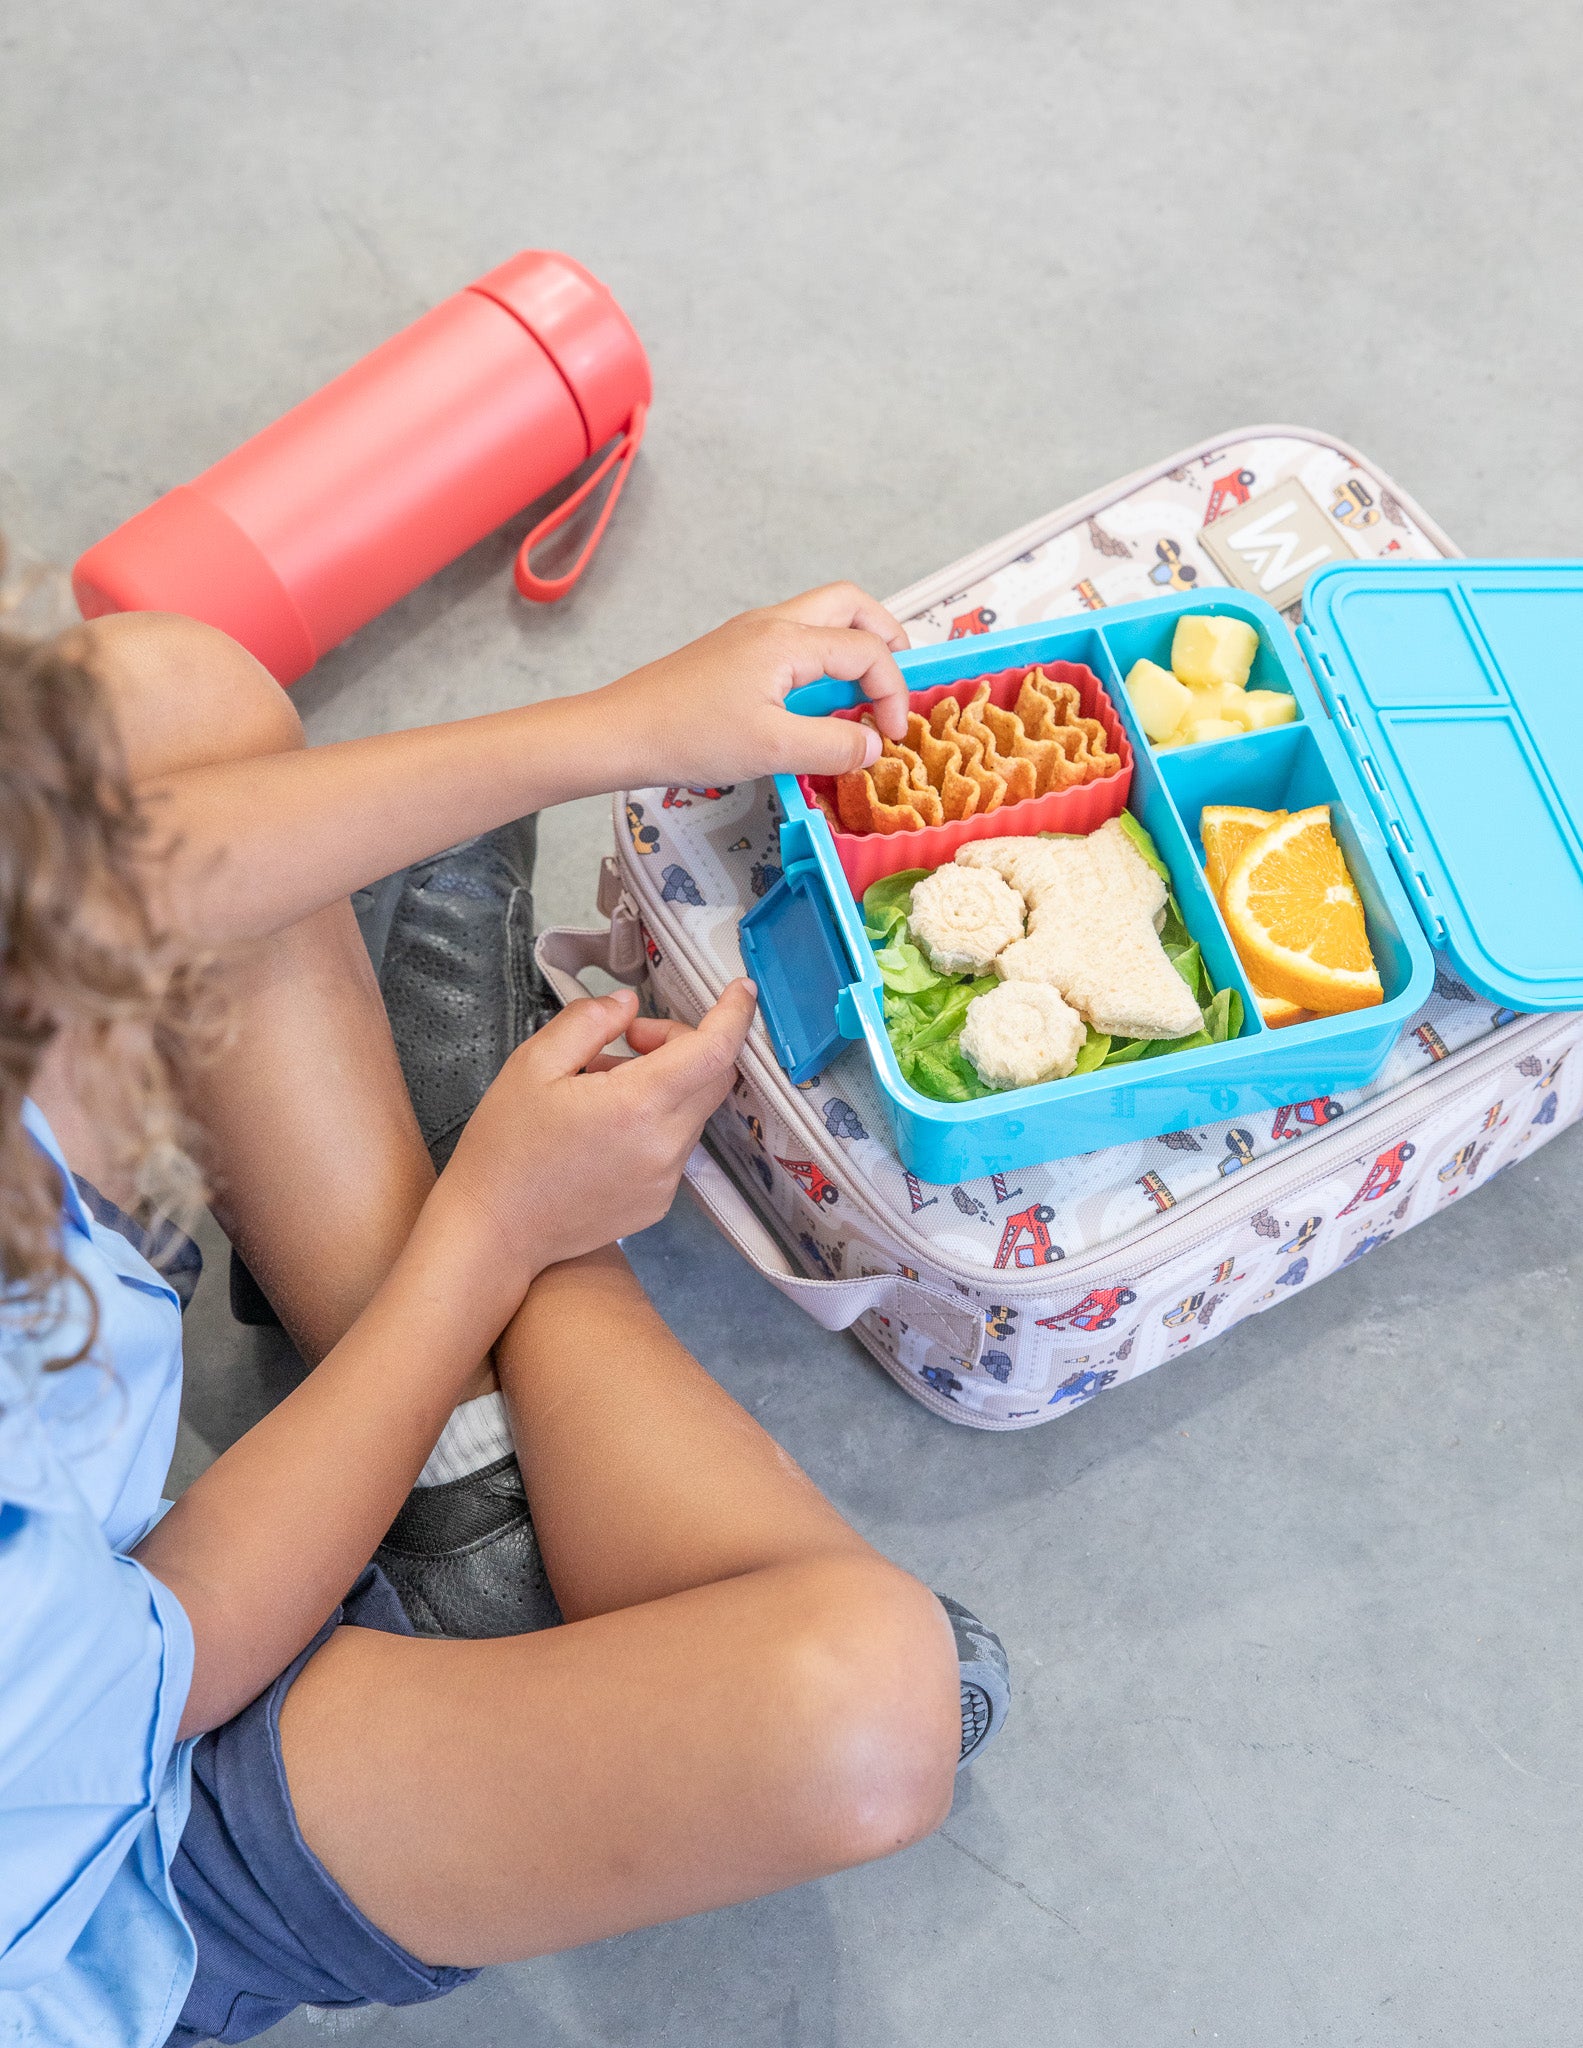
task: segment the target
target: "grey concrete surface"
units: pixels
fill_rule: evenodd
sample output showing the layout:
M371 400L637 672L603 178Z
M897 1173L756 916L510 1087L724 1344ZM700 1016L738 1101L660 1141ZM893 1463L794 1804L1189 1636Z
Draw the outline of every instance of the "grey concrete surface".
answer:
M59 561L256 428L420 310L521 245L564 246L612 284L650 347L658 392L650 440L601 560L572 601L551 612L517 606L504 574L520 521L365 632L297 690L314 738L328 739L590 686L750 604L844 573L886 592L1075 493L1226 425L1283 418L1336 429L1405 481L1471 553L1583 553L1576 134L1583 18L1571 5L1115 5L640 6L628 0L228 4L10 1L0 28L0 506L22 540ZM943 1427L748 1275L684 1203L637 1250L672 1324L882 1546L992 1619L1016 1661L1016 1718L937 1838L893 1863L740 1910L485 1975L446 2003L401 2014L295 2015L271 2042L729 2044L734 2048L1137 2048L1574 2042L1583 1983L1575 1936L1583 1859L1578 1582L1578 1136L1570 1133L1467 1204L1186 1361L1029 1436L995 1440ZM290 1360L229 1324L217 1261L194 1309L183 1480L290 1384ZM546 915L588 915L606 818L590 805L548 819L540 894Z

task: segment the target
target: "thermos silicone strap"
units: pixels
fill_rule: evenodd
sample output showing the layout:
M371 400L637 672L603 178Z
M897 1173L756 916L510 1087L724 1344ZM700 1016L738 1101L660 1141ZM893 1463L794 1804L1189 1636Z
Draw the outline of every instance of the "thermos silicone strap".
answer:
M646 406L636 405L624 434L590 476L528 534L518 553L515 565L515 585L523 597L538 602L552 602L567 593L582 574L602 538L640 444L646 425ZM532 571L529 558L535 547L560 528L578 509L614 467L616 474L590 537L570 570L558 578L541 578Z

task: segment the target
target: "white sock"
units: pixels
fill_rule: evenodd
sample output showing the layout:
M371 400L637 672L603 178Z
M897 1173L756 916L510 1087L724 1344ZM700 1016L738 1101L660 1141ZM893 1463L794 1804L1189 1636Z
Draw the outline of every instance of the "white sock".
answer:
M433 1486L464 1478L514 1452L505 1402L498 1389L458 1405L453 1411L435 1447L415 1483L420 1487Z

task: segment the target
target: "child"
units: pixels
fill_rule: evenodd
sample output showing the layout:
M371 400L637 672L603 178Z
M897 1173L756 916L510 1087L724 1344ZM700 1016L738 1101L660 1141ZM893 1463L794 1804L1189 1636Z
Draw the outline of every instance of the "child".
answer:
M854 766L878 745L849 722L793 719L785 691L824 672L860 681L884 730L901 731L900 629L873 601L842 585L742 619L598 692L453 725L308 751L283 693L230 641L179 619L112 618L38 649L0 642L0 1943L0 2035L57 2043L245 2040L300 2003L410 2002L438 1995L484 1963L540 1953L763 1893L894 1850L939 1824L963 1744L957 1635L938 1600L871 1549L670 1336L614 1244L663 1215L702 1124L725 1097L754 1004L737 982L695 1028L639 1018L629 993L575 1003L509 1054L435 1179L348 897L380 877L554 801L618 787ZM479 1641L416 1636L382 1573L367 1564L463 1399L485 1395L497 1373L561 1626ZM154 1270L129 1215L179 1181L178 1127L190 1133L217 1214L314 1371L159 1517L180 1392L177 1257ZM189 962L202 949L212 963L206 1020Z

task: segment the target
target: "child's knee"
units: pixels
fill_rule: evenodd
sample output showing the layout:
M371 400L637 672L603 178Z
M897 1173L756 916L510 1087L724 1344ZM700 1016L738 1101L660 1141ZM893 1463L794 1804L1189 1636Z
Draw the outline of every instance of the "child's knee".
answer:
M949 1621L929 1590L884 1561L854 1559L811 1568L813 1579L788 1640L791 1688L798 1701L798 1747L808 1763L816 1799L810 1820L819 1838L814 1853L831 1870L885 1856L920 1839L940 1825L950 1808L960 1743L959 1670Z
M73 630L69 637L80 644L83 660L110 698L120 726L135 781L190 765L295 750L305 744L301 721L284 690L252 655L217 628L177 614L131 613L103 617Z

